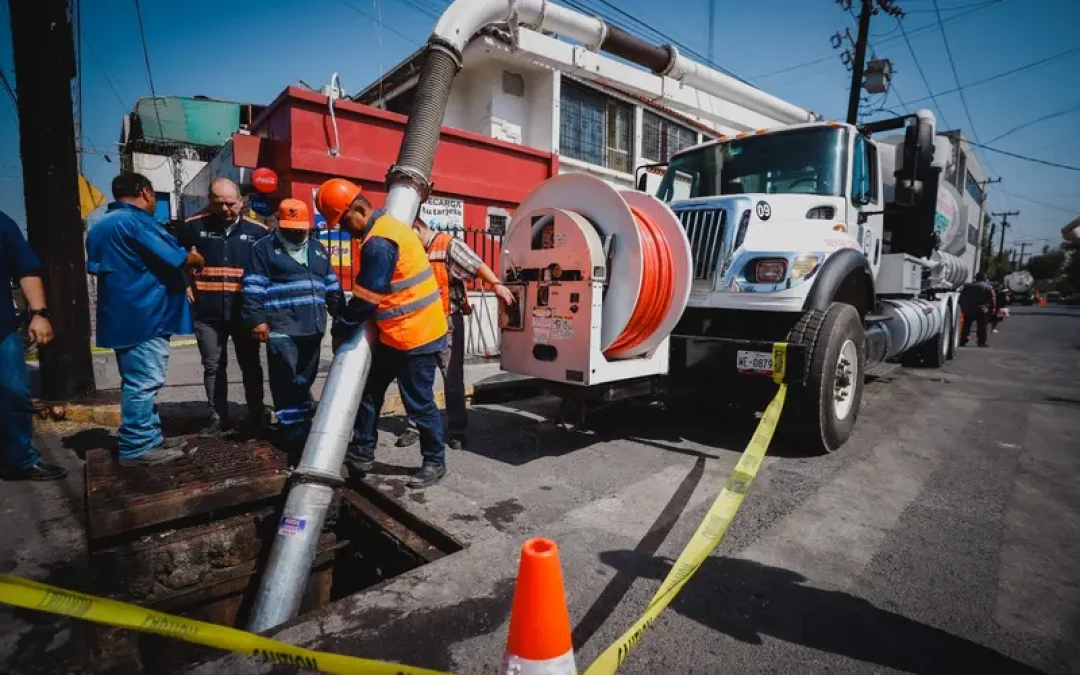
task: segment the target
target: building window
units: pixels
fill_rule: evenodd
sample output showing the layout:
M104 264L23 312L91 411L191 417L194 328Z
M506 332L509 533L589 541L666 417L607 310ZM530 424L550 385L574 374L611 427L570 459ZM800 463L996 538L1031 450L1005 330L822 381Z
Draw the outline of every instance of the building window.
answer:
M983 189L974 178L970 172L966 172L966 190L971 197L978 203L981 204L985 199L985 193Z
M564 79L561 87L560 152L564 156L625 173L632 171L632 143L633 111L631 106L593 90Z
M977 227L972 225L968 225L967 239L968 243L978 247L980 243L979 240L979 231Z
M495 236L505 236L508 216L492 214L488 216L488 234Z
M655 162L666 162L670 160L671 156L697 143L697 131L673 122L645 109L643 113L642 130L642 155L645 159Z

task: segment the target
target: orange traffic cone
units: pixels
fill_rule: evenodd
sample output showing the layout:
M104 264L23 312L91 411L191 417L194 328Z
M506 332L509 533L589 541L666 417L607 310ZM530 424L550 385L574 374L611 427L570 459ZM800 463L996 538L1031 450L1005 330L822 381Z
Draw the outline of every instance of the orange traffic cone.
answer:
M577 675L571 640L571 631L557 546L552 540L536 538L525 542L521 550L521 556L510 621L507 649L502 671L503 675Z

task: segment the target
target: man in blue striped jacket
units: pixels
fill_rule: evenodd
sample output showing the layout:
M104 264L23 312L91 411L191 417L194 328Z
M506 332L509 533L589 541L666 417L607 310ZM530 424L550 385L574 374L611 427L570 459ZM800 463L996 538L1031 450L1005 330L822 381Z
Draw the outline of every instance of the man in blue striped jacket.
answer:
M335 318L344 306L344 293L323 246L309 234L312 227L307 204L295 199L284 199L280 204L277 215L277 228L273 235L262 238L252 248L252 259L244 277L242 318L256 339L267 344L269 379L283 449L294 454L302 450L309 426L312 400L310 389L318 371L322 339L326 329L327 314Z

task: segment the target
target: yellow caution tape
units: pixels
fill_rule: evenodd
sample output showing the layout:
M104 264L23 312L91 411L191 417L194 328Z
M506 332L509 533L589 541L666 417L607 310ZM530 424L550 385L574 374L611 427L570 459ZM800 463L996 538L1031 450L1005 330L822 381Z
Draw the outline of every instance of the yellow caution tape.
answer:
M154 611L130 604L58 588L9 575L0 575L0 603L156 634L184 641L257 657L274 664L289 665L307 670L342 675L451 675L443 672L385 662L310 650L240 630ZM720 493L640 618L585 671L585 675L613 675L645 631L671 602L716 547L727 530L760 468L776 428L788 389L785 382L787 343L773 345L773 380L779 383L779 389L767 408L752 438Z
M661 612L667 607L717 546L726 532L760 468L774 433L786 398L787 386L784 380L786 369L787 343L778 343L773 345L773 378L779 385L779 389L768 406L754 434L718 496L641 616L618 640L604 651L585 671L585 675L613 675Z
M385 662L310 650L240 630L149 610L130 604L66 590L8 575L0 575L0 603L156 634L184 641L253 656L274 664L288 665L307 670L342 675L450 675L442 672Z

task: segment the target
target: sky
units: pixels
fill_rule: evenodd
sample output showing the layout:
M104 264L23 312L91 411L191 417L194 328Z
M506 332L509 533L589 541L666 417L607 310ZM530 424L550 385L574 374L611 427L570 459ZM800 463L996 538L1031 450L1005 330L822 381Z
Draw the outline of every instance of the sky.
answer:
M936 0L943 23L939 25L934 0L896 0L906 13L902 32L896 20L882 14L873 19L870 45L877 56L891 59L895 73L889 98L873 97L878 117L928 107L938 115L939 130L961 128L968 137L1000 150L1075 167L1080 166L1080 89L1075 85L1080 64L1080 7L1072 0ZM269 103L287 86L300 80L319 88L337 71L347 93L356 93L425 42L447 1L439 0L266 0L256 3L227 0L141 0L153 84L158 95L202 96L243 102ZM715 1L713 62L781 98L836 120L845 118L850 76L830 42L830 36L849 27L854 35L857 21L834 0ZM136 99L151 93L134 0L81 0L84 174L105 193L118 170L117 147L123 114L132 111ZM989 186L991 211L1021 211L1011 219L1005 247L1029 241L1029 251L1058 243L1060 227L1080 213L1080 174L980 149L979 160L985 172L1003 182ZM660 41L658 34L707 56L709 0L570 0L641 35L646 23L650 40ZM0 93L0 164L0 208L21 223L25 215L18 150L18 121L11 99ZM0 16L0 67L14 84L7 0ZM980 81L1069 51L1077 50L1007 77ZM927 97L959 86L963 91Z

